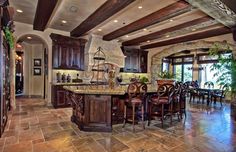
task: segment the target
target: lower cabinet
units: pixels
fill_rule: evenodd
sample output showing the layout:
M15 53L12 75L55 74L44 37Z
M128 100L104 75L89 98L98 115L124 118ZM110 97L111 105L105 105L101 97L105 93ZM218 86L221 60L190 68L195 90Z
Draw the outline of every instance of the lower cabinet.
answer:
M55 109L56 108L62 108L71 107L71 101L69 96L69 92L64 89L63 86L64 85L52 85L52 95L51 102Z

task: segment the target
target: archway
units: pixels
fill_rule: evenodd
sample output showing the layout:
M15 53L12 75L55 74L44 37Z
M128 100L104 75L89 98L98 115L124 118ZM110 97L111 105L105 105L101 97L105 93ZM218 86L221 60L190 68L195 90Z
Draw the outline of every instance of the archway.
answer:
M32 97L46 98L48 90L47 91L48 79L48 46L45 40L40 37L40 36L33 34L25 34L18 38L17 43L17 45L22 47L22 51L21 52L22 56L19 58L22 61L16 60L16 94ZM16 53L17 53L19 57L19 52L16 48ZM21 63L20 65L18 64Z
M154 82L157 78L159 72L161 71L162 61L163 58L171 55L174 53L178 53L184 50L192 50L204 48L212 48L216 43L219 47L227 49L229 46L229 49L234 51L235 54L236 50L236 46L232 44L228 43L225 41L221 42L217 41L209 41L199 40L201 41L189 42L177 44L165 49L158 53L157 53L151 57L151 73L152 79Z

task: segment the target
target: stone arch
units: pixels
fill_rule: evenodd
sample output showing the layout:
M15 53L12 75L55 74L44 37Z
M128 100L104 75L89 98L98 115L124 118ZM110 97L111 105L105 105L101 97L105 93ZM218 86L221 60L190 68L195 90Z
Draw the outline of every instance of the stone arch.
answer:
M217 41L211 41L199 40L201 41L190 42L182 43L174 45L171 46L171 47L163 49L161 52L154 54L151 58L151 71L152 79L153 81L157 79L157 76L160 71L161 71L162 59L164 57L171 55L171 54L180 52L184 50L190 50L204 48L211 48L216 44L223 48L227 48L229 46L231 50L235 51L236 53L236 46L232 44L228 43L226 42L228 41L221 41L223 42Z
M49 47L49 43L44 39L43 40L42 36L39 35L34 33L33 34L31 33L23 33L25 34L21 34L21 35L17 37L16 41L17 43L19 39L20 40L22 37L29 36L33 36L39 38L42 42L46 48L48 52Z

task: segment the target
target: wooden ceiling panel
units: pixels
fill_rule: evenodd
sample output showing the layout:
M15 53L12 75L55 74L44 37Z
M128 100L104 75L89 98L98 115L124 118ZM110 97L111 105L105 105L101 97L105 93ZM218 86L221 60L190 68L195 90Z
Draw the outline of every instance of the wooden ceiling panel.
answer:
M188 27L195 25L212 20L212 18L207 16L205 17L204 17L197 19L187 22L180 24L176 26L164 29L147 35L140 37L127 41L123 42L122 45L127 46L133 45L137 45L142 42L148 41L160 38L164 35L169 32L171 32L182 29Z
M143 49L148 49L164 46L174 44L186 42L195 40L207 38L216 36L226 34L231 33L231 30L229 28L225 27L220 27L222 28L211 29L209 30L196 33L183 36L182 36L175 38L170 39L163 41L142 46L140 47Z
M103 37L104 40L112 40L119 37L135 31L142 29L147 27L158 23L162 21L167 20L173 17L187 12L191 10L192 7L187 3L183 1L179 1L177 2L159 10L144 17L134 22L123 27L112 32L108 34Z

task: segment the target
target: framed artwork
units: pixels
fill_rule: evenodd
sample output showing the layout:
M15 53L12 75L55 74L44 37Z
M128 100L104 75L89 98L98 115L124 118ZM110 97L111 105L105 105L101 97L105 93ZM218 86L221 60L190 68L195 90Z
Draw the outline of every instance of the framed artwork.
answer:
M33 74L36 75L41 75L41 68L34 68L33 70Z
M34 66L41 66L41 59L34 59Z

